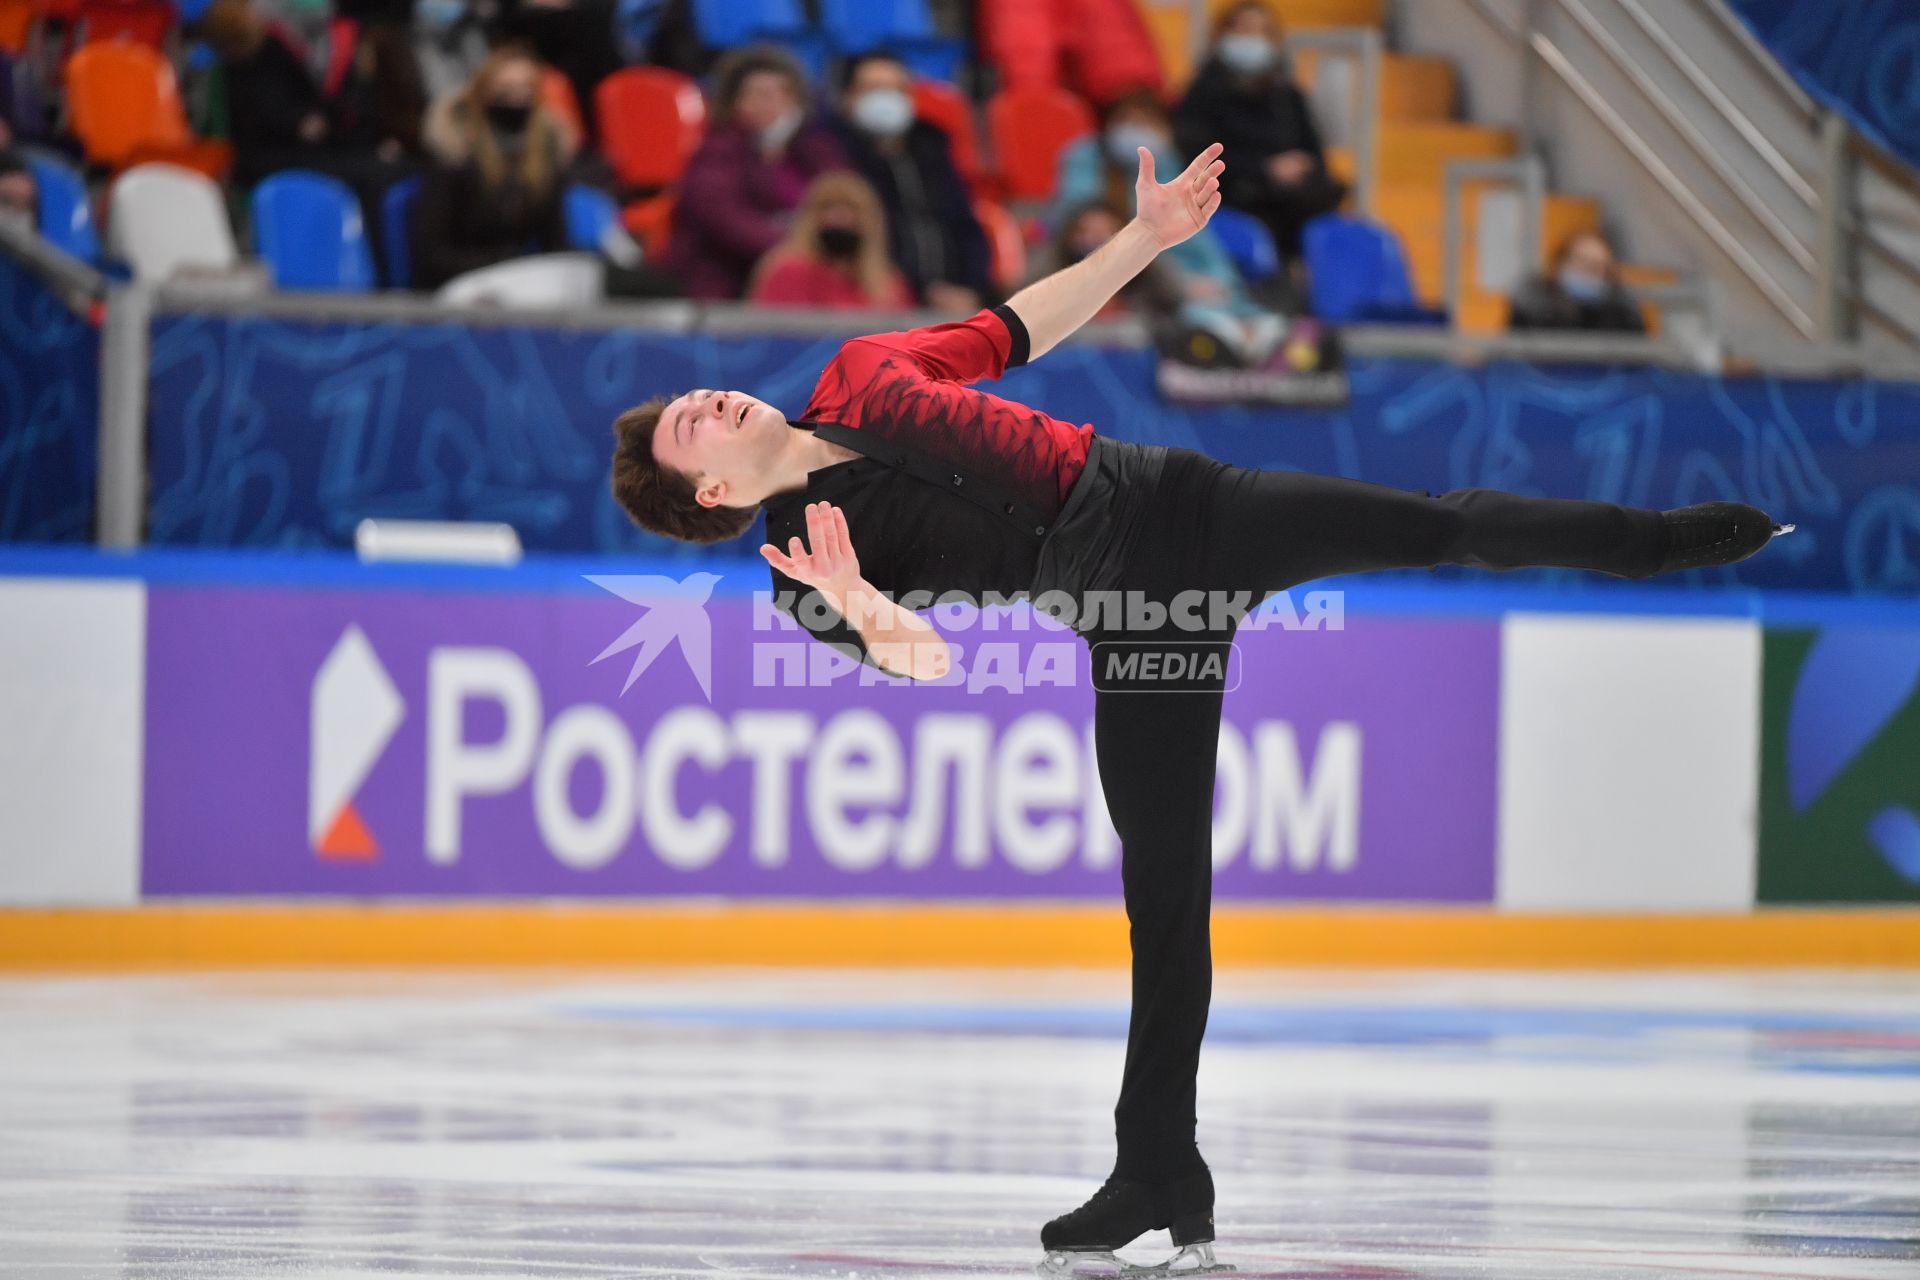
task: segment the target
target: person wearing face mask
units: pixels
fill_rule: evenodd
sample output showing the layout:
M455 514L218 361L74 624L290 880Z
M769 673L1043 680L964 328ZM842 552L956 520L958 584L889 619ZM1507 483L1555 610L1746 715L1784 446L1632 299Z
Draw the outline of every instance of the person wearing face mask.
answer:
M1646 325L1639 305L1618 281L1612 248L1598 231L1581 231L1566 239L1554 257L1551 273L1531 279L1513 298L1510 325L1514 329L1565 329L1643 334Z
M886 217L872 187L854 172L825 173L810 186L787 236L759 261L747 295L753 301L769 305L900 310L913 307L916 302L905 276L888 258Z
M1138 86L1121 95L1101 113L1100 131L1062 149L1049 221L1057 226L1075 210L1095 200L1130 212L1139 148L1145 147L1153 157L1156 180L1168 181L1180 170L1171 117L1159 95L1149 87ZM1237 268L1211 228L1204 228L1187 241L1168 251L1167 258L1181 275L1183 291L1193 299L1237 307L1252 304Z
M663 264L678 277L690 298L731 299L742 297L755 263L785 236L810 183L822 173L848 167L845 153L828 128L808 116L808 85L797 61L775 46L751 46L726 57L717 69L709 132L688 163Z
M1049 221L1057 228L1071 223L1093 203L1132 213L1139 149L1145 147L1152 156L1157 181L1170 181L1180 168L1170 116L1158 93L1140 85L1121 95L1102 112L1100 132L1063 148ZM1284 331L1284 324L1274 311L1252 295L1227 251L1209 226L1168 251L1155 265L1176 300L1172 308L1187 325L1214 333L1250 364L1265 358Z
M1223 203L1259 216L1273 232L1279 252L1291 262L1299 257L1301 230L1309 219L1339 207L1347 188L1327 173L1321 140L1305 97L1287 76L1281 57L1281 32L1272 11L1259 0L1246 0L1224 11L1217 25L1211 54L1196 73L1175 113L1176 136L1182 149L1192 146L1195 139L1218 140L1225 146L1228 180L1223 186Z
M526 49L510 46L492 53L461 91L433 105L422 133L431 157L414 211L411 229L415 288L434 288L457 275L532 252L556 252L568 246L563 197L567 171L573 160L572 133L538 103L540 66Z
M949 314L973 314L991 294L990 254L986 235L974 214L970 192L954 163L946 134L940 128L916 118L911 94L912 76L907 66L891 53L871 52L853 58L845 70L839 112L832 125L855 170L872 186L887 216L890 254L918 298L928 306Z
M1055 231L1045 245L1030 260L1027 284L1043 279L1064 268L1081 263L1118 234L1130 217L1120 206L1097 197L1072 208L1055 222ZM1143 318L1155 333L1170 332L1184 303L1179 274L1164 254L1147 265L1115 293L1090 317L1094 321L1110 321L1132 316Z

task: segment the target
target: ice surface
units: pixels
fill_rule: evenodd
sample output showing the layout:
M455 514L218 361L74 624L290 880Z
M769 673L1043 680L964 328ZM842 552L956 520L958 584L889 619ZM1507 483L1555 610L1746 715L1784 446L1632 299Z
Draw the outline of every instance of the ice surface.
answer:
M1112 1166L1112 1108L1124 1053L1127 978L1120 972L619 971L279 972L0 980L0 1277L197 1277L931 1277L1032 1275L1041 1223L1083 1201ZM1905 973L1437 974L1221 971L1201 1068L1199 1137L1218 1184L1219 1255L1246 1275L1386 1280L1696 1277L1920 1278L1920 975ZM1123 1252L1145 1261L1167 1254L1158 1232Z

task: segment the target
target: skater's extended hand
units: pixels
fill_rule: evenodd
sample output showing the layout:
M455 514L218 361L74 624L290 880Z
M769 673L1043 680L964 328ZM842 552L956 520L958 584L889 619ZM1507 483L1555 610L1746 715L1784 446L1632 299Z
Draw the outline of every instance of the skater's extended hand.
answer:
M848 590L862 581L858 561L851 544L846 518L840 508L822 500L806 506L807 544L804 548L798 535L790 538L788 551L785 555L771 543L764 543L760 551L774 567L789 577L843 600Z
M1224 161L1217 159L1223 150L1222 144L1215 143L1205 149L1174 181L1164 184L1155 181L1153 158L1147 148L1138 147L1139 169L1136 184L1137 217L1157 234L1163 249L1187 240L1205 226L1220 203L1219 176L1224 170Z

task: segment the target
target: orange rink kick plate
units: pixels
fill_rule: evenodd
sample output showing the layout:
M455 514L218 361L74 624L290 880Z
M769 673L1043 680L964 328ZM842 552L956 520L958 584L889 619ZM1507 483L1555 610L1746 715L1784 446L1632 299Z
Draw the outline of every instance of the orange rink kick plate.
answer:
M685 900L636 903L553 901L502 904L184 903L121 908L0 908L0 970L230 967L253 965L565 965L1126 966L1129 928L1121 903L783 903ZM1920 908L1771 908L1740 914L1500 914L1485 908L1294 907L1216 903L1212 920L1212 948L1217 966L1315 965L1496 967L1817 966L1920 966Z

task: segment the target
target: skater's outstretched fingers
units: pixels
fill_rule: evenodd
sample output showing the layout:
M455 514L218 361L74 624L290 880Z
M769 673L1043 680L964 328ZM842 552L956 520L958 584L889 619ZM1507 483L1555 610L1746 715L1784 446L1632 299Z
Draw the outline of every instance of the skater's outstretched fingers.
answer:
M1163 184L1154 181L1151 154L1146 148L1138 148L1139 170L1136 186L1136 205L1139 217L1157 234L1162 248L1171 247L1189 238L1204 227L1219 204L1219 179L1225 168L1222 144L1216 142L1205 149L1173 181Z
M1224 149L1223 144L1215 142L1202 151L1189 165L1179 179L1191 182L1217 161ZM1224 169L1224 162L1220 161L1217 172Z
M858 561L853 550L844 513L832 504L822 501L806 507L807 533L805 547L797 535L789 538L788 552L784 555L771 543L762 544L761 551L765 559L783 574L811 586L835 589L849 587L860 578Z

